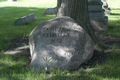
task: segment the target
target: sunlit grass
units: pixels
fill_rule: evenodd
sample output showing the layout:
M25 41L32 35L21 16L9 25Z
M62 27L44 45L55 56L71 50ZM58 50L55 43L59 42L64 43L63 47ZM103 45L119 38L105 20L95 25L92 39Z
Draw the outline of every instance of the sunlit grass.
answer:
M120 31L119 33L120 29L120 5L119 7L120 0L116 0L112 1L113 0L107 0L108 4L108 6L110 9L111 15L108 15L108 20L109 18L108 22L108 26L109 26L107 30L106 29L105 34L109 35L120 36ZM111 27L112 27L112 28L111 29Z
M109 6L109 7L114 8L120 8L120 5L119 7L120 0L113 0L115 1L111 0L105 0L108 2Z
M47 8L51 6L52 7L56 6L56 1L54 0L35 0L37 1L33 0L35 1L29 0L19 0L21 1L13 2L7 2L9 1L4 2L0 2L0 16L1 14L0 19L0 37L1 35L0 40L0 50L2 50L8 47L10 43L10 40L16 37L20 37L29 36L29 35L33 28L39 24L39 23L50 19L55 17L55 15L43 15L43 13L46 9ZM15 21L16 20L21 17L26 16L30 14L33 14L31 13L35 13L35 22L31 22L26 25L22 26L15 26L13 25Z
M110 28L108 27L108 29L104 32L107 34L118 36L120 36L120 31L119 33L120 29L120 7L119 9L117 8L111 8L111 15L107 16L109 17L108 26L109 26L113 27L114 28Z

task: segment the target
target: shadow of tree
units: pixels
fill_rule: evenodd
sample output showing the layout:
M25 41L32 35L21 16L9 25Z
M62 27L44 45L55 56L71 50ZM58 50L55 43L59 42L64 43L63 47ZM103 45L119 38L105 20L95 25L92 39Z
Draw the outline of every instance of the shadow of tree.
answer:
M120 8L112 8L110 9L115 12L110 13L110 15L114 15L119 16L120 15L119 10L120 12ZM117 14L116 12L117 10Z
M110 15L120 15L120 13L110 13Z
M111 10L120 10L120 8L111 8Z
M25 73L26 72L28 71L29 67L26 65L28 65L27 60L24 58L25 57L19 54L17 55L13 55L1 54L0 52L0 68L1 66L0 73L0 80L20 80L20 78L22 78L17 76L22 75L22 77Z

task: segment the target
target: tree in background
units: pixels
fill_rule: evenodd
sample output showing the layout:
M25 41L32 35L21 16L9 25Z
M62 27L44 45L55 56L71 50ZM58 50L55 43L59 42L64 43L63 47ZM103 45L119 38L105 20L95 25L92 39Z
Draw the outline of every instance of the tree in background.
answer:
M105 47L109 47L108 46L100 42L96 37L90 24L90 22L88 10L88 0L57 0L57 12L56 17L64 16L68 16L75 20L82 28L86 30L86 31L92 39L95 44L97 43L98 45L105 48Z

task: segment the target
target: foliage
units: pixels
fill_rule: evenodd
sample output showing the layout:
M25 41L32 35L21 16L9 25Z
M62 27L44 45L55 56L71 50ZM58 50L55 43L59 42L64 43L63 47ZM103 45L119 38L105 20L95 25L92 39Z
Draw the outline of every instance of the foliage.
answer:
M47 71L48 70L48 66L47 68L49 62L52 60L52 57L46 58L48 57L42 59L46 62L46 64L45 70Z

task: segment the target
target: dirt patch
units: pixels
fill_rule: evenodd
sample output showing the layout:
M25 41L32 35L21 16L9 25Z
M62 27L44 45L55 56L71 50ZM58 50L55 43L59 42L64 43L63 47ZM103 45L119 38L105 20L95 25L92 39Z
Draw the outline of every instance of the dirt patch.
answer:
M28 61L30 63L31 60L31 57L30 56L29 44L28 41L30 41L28 40L28 37L23 37L23 38L15 38L15 39L11 40L11 44L8 49L5 50L4 54L7 54L7 55L13 55L13 57L17 57L17 58L14 59L16 62L20 57L25 57ZM18 56L18 57L17 56ZM28 64L29 65L29 64Z
M107 54L103 53L105 52L95 50L94 53L93 57L88 61L84 63L79 67L81 67L85 69L89 67L90 68L94 67L94 66L97 64L95 63L100 64L104 62L105 62Z
M11 39L11 44L7 50L6 48L6 52L8 50L14 50L16 48L24 46L28 46L29 45L28 41L28 37L25 37L21 38L16 38L12 40Z

